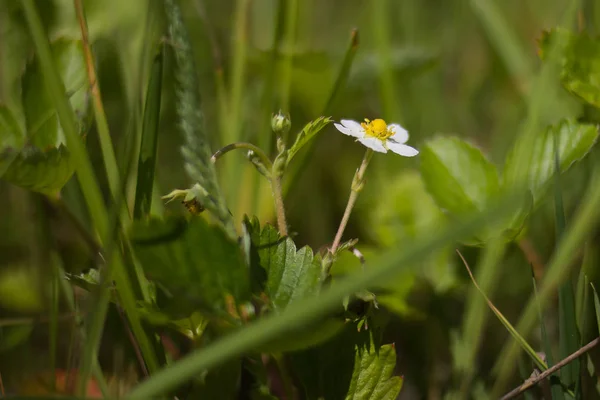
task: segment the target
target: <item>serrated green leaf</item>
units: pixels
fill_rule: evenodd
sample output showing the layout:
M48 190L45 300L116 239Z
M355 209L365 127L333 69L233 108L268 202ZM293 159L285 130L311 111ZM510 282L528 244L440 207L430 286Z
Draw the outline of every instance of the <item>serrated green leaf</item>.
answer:
M590 150L598 138L598 130L596 126L588 124L579 124L570 120L565 120L556 125L551 126L535 138L533 144L521 140L516 142L513 148L507 157L503 174L503 183L507 186L513 185L525 178L533 195L534 202L538 202L540 198L546 191L554 173L554 136L557 135L559 149L558 154L561 172L565 172L577 161L583 158ZM528 151L531 156L531 160L528 171L520 170L522 164L515 157L518 147L527 145L529 149Z
M393 376L396 360L395 349L393 345L383 345L377 352L373 346L369 351L356 351L354 368L348 393L345 398L347 400L392 400L396 399L402 387L403 379L397 376Z
M190 312L182 305L197 307L210 314L222 315L229 310L227 306L232 298L238 305L249 299L249 283L248 272L241 250L236 242L232 241L220 227L211 225L199 217L193 217L188 221L181 218L169 218L162 220L154 218L147 221L138 221L133 224L130 235L134 250L147 275L162 287L166 288L174 307L180 306L182 312Z
M41 150L35 147L27 147L14 157L3 177L6 180L24 188L41 193L49 195L56 194L67 182L73 174L74 168L67 149L63 144L56 148L52 148L46 151ZM5 153L1 158L10 157L11 151Z
M321 286L321 265L319 256L315 257L311 248L306 246L297 251L294 242L288 237L280 239L278 231L272 225L268 225L263 228L260 237L260 244L257 246L261 264L267 274L266 291L276 312L282 311L287 305L294 301L319 294Z
M289 164L292 159L302 147L309 143L311 139L325 127L332 122L331 118L327 117L320 117L315 120L308 123L297 136L295 141L288 151L287 163Z
M45 90L44 77L38 62L34 60L28 65L22 78L22 98L26 129L17 131L20 125L16 118L5 109L0 114L0 170L4 179L27 189L50 195L55 194L63 187L73 174L74 167L71 161L62 129L53 103ZM79 118L80 128L83 132L89 109L85 61L81 42L61 39L54 42L51 47L53 57L64 83L72 106Z
M421 174L427 190L444 213L453 220L459 220L462 216L475 212L484 210L488 204L500 194L500 183L496 167L488 160L480 150L459 138L439 136L425 143L421 150ZM522 219L513 216L497 226L488 226L465 244L480 245L493 237L503 236L508 240L512 240L516 234L520 231Z
M545 33L540 43L541 54L542 58L546 55L554 42L556 42L558 49L558 56L561 69L560 76L563 86L569 91L589 103L600 108L600 40L597 38L592 38L588 35L584 33L576 34L560 27Z

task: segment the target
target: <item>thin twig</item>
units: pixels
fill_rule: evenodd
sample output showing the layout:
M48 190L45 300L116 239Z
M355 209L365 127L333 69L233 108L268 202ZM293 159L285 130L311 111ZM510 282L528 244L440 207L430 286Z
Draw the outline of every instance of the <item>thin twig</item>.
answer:
M501 400L506 400L514 398L518 396L563 367L589 351L600 343L600 337L593 340L589 343L546 370L534 378L531 378L527 380L521 385L502 397Z
M272 163L264 152L258 147L250 143L242 142L236 142L225 146L214 153L211 157L212 163L216 163L217 160L225 154L233 150L238 149L244 149L253 151L260 159L268 170L271 170L273 166Z

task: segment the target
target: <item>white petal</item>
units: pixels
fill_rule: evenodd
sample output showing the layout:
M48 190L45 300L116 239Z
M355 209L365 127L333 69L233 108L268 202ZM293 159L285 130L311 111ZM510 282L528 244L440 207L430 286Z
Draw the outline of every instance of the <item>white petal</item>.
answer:
M364 130L360 123L357 122L352 120L340 120L341 124L347 128L348 128L354 131L364 131Z
M412 147L404 144L398 143L389 140L388 139L387 144L388 149L392 151L397 154L407 157L411 157L416 156L419 152L419 151Z
M358 137L363 135L358 133L354 131L339 124L335 123L334 124L335 128L339 130L341 132L345 134L354 137Z
M364 136L364 131L360 125L361 124L354 123L357 125L348 124L342 125L335 123L334 122L334 126L341 132L347 135L355 137L360 137ZM341 122L346 124L349 120L342 120ZM355 121L351 121L349 122L353 122Z
M367 147L377 152L386 153L388 153L386 149L383 145L382 141L376 138L368 137L363 137L365 138L360 138L357 140Z
M395 133L388 139L392 139L397 143L398 143L402 144L407 142L409 137L407 130L402 127L398 124L390 124L389 126L388 124L388 129Z

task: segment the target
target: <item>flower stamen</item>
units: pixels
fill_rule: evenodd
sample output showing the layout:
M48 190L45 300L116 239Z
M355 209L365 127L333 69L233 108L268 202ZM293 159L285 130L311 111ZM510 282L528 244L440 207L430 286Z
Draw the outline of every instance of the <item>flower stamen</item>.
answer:
M361 123L366 135L372 137L385 141L390 137L394 135L393 131L389 129L386 123L383 119L376 119L372 121L365 119L365 122Z

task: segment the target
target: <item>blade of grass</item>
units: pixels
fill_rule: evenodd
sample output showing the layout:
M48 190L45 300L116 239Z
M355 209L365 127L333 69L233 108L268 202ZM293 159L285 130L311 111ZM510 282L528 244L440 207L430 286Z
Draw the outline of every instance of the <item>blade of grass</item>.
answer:
M477 281L472 277L474 284L471 289L467 300L466 311L463 321L462 334L465 347L464 357L461 357L460 365L464 368L460 390L461 398L466 398L475 372L475 358L483 337L482 332L485 326L488 310L486 306L491 304L490 298L498 286L496 283L499 277L501 271L498 267L500 260L504 254L505 250L505 244L501 241L493 241L484 250L478 270L478 277ZM468 271L471 272L460 252L459 257L463 260Z
M95 69L95 64L89 41L89 34L84 10L82 0L74 0L74 5L78 22L80 27L87 72L91 93L96 125L106 173L109 185L113 198L117 197L118 190L120 190L120 181L119 170L106 116L104 109L100 90Z
M338 99L346 85L350 72L359 44L359 33L357 29L353 29L350 36L349 44L346 50L342 64L331 90L330 94L322 112L322 116L326 116L332 112ZM285 197L289 192L290 188L298 181L304 171L306 171L309 161L314 153L320 138L317 137L307 145L305 150L299 153L297 157L296 166L288 173L289 175L285 180L283 190Z
M542 307L556 289L571 272L572 260L576 257L581 244L586 239L598 222L600 215L600 168L596 167L587 192L577 210L572 223L567 230L547 268L545 276L541 283L538 298ZM510 367L519 353L518 343L511 342L506 344L497 362L495 367L498 372L494 393L498 394L502 389L511 373ZM517 326L517 330L525 337L534 328L537 311L536 298L531 298L527 304Z
M292 62L295 51L295 47L297 35L297 26L299 6L298 0L287 0L284 2L285 6L285 16L284 39L287 48L282 57L282 62L280 80L279 84L281 89L280 105L280 109L286 113L290 111L290 97L292 77ZM287 143L287 136L284 138Z
M141 141L139 153L137 179L134 210L134 219L140 219L149 215L151 208L155 170L157 157L159 125L161 102L161 96L163 69L163 47L161 47L153 62L146 96L146 100L143 119Z
M559 305L559 356L562 360L577 350L579 343L576 318L575 301L575 297L571 279L567 279L558 289ZM558 135L554 135L555 171L554 199L555 205L556 237L556 242L559 243L563 235L566 228L566 220L564 212L560 178L560 163L558 151L559 147L559 140ZM579 379L579 363L576 359L575 361L565 366L561 371L561 379L563 383L569 387L573 387Z
M485 292L483 292L474 277L469 266L461 253L457 251L458 254L466 268L473 283L478 291L483 297L489 307L515 340L526 352L539 369L546 370L548 365L539 357L537 353L510 323L488 298Z
M546 355L547 365L549 369L555 365L552 350L552 346L548 336L544 321L543 312L539 302L537 302L538 308L538 316L540 323L542 342L542 344ZM560 400L565 399L561 384L560 377L556 374L552 374L550 378L551 395L553 400ZM532 270L532 279L534 294L537 301L537 286L534 272Z
M519 203L516 196L506 196L484 212L469 216L460 223L406 245L401 251L393 250L383 254L377 261L377 267L366 268L353 274L333 285L318 296L308 298L290 305L283 313L278 315L272 314L249 324L245 328L216 341L208 347L195 351L162 370L132 390L129 398L144 399L159 395L196 375L201 371L212 367L229 359L261 345L292 330L307 324L341 306L342 299L350 293L354 293L389 278L436 249L467 236L483 226L494 223L514 211L514 205Z

